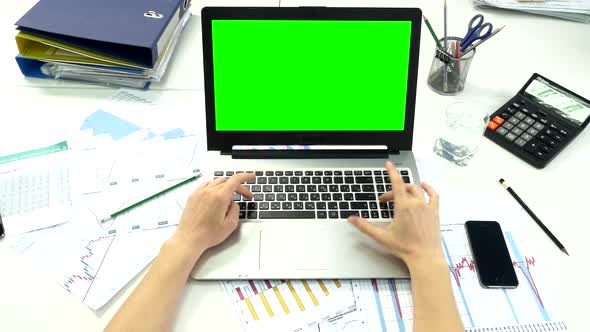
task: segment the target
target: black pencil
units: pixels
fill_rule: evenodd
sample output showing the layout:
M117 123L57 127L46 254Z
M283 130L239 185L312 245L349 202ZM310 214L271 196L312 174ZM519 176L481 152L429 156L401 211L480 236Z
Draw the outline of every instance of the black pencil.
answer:
M515 199L525 210L550 239L556 244L559 249L569 256L569 254L565 248L561 243L551 232L534 213L522 200L515 192L511 187L506 184L504 179L502 177L499 181L502 186L507 189L507 190Z

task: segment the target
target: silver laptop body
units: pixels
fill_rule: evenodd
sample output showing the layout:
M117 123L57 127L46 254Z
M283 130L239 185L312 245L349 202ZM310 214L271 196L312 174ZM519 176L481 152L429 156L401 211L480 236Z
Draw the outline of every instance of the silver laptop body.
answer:
M379 204L375 197L388 189L388 177L383 166L386 160L393 162L402 174L405 182L420 183L414 157L411 153L421 12L417 9L307 8L222 8L206 7L202 11L208 148L214 157L207 165L207 179L230 176L237 172L253 172L257 174L257 182L245 184L255 193L255 198L248 201L236 194L234 199L240 206L240 226L224 243L206 251L193 270L192 277L199 280L248 279L264 279L406 278L410 275L405 265L369 238L347 223L346 217L351 214L362 215L374 223L384 225L391 222L392 204ZM345 130L308 130L308 123L293 121L304 130L249 130L253 123L243 119L224 124L221 109L229 107L214 93L233 91L220 83L226 77L218 77L216 71L223 73L221 49L233 39L222 34L236 22L224 23L233 20L249 22L286 20L296 25L301 21L344 22L409 22L410 29L398 35L407 37L407 79L404 104L401 130L349 130L363 120L361 111L357 122L352 118L350 127L344 122ZM246 100L243 115L256 121L256 108L250 108ZM267 99L250 90L263 109ZM277 113L277 122L286 117ZM234 130L226 126L245 126ZM279 24L275 30L287 29ZM230 55L228 63L237 61ZM225 92L224 99L233 94ZM393 23L391 29L399 29Z

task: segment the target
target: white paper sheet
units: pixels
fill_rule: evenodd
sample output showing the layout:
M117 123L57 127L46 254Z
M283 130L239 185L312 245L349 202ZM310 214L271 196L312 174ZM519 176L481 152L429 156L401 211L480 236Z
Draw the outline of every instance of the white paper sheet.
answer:
M28 260L36 266L43 274L48 275L80 301L93 309L98 309L108 302L115 295L156 257L162 244L174 231L173 227L140 232L111 235L105 232L87 231L78 225L70 223L24 234L16 238L13 247L23 258Z
M4 222L7 236L11 236L65 222L69 221L72 215L71 202L71 186L72 178L70 165L71 151L64 151L6 163L0 165L0 213Z
M504 230L509 249L520 285L515 289L486 289L481 287L476 274L474 261L466 237L463 224L442 226L443 247L451 275L451 280L456 302L466 330L481 331L476 328L492 328L501 327L501 331L522 331L521 327L527 324L545 327L549 326L554 327L556 331L566 330L566 325L560 320L555 308L544 292L544 286L536 268L541 262L518 241L518 236L510 231ZM352 282L359 312L364 312L366 327L363 331L404 332L413 330L413 306L410 281L402 279L395 280L356 280Z
M238 316L245 331L301 331L312 330L321 322L335 316L355 310L356 305L354 300L350 281L336 280L293 280L289 281L283 280L251 280L249 281L225 281L221 282L226 292L228 300L233 306L235 311Z

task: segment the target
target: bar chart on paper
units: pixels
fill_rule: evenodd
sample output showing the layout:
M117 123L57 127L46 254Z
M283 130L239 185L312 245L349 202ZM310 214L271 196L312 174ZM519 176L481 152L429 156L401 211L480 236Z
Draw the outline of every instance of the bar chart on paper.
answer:
M536 326L540 328L552 328L551 331L567 330L564 322L559 321L554 309L545 298L541 280L534 270L538 263L534 256L527 252L521 250L511 232L504 233L519 281L519 286L515 289L485 289L480 286L475 269L474 263L462 224L460 225L446 225L441 229L444 253L448 263L456 302L465 327L469 331L479 331L479 328L494 327L502 327L504 331L519 331L518 327L523 325ZM409 280L352 280L354 293L360 312L364 312L367 327L367 331L376 331L387 332L394 331L407 332L412 331L413 321L413 305L411 295L411 286Z
M350 281L328 280L249 280L247 281L223 281L222 284L239 317L243 327L247 331L263 330L263 329L292 331L304 327L314 325L324 319L353 310L356 308L352 294Z

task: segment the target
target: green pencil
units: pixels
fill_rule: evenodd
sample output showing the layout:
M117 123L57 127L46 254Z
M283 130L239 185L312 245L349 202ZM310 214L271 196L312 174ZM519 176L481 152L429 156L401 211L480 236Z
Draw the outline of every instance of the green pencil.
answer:
M446 50L444 50L442 45L441 44L439 39L434 31L427 18L423 15L424 20L427 27L430 32L436 43L438 48L442 50L442 51L446 53Z
M437 36L425 15L423 15L424 20L427 27L436 43L437 47L441 52L447 56L452 58L453 56L450 54L444 49ZM454 75L458 76L459 74L456 69L452 66L450 66L451 70L451 71ZM445 67L449 65L446 63L448 62L442 61L445 62ZM446 69L444 72L446 76Z
M186 179L172 186L165 189L137 202L111 214L108 218L101 219L102 224L103 223L113 219L122 214L127 212L132 209L136 208L136 207L162 195L175 189L185 184L195 180L199 178L202 174L197 174Z

